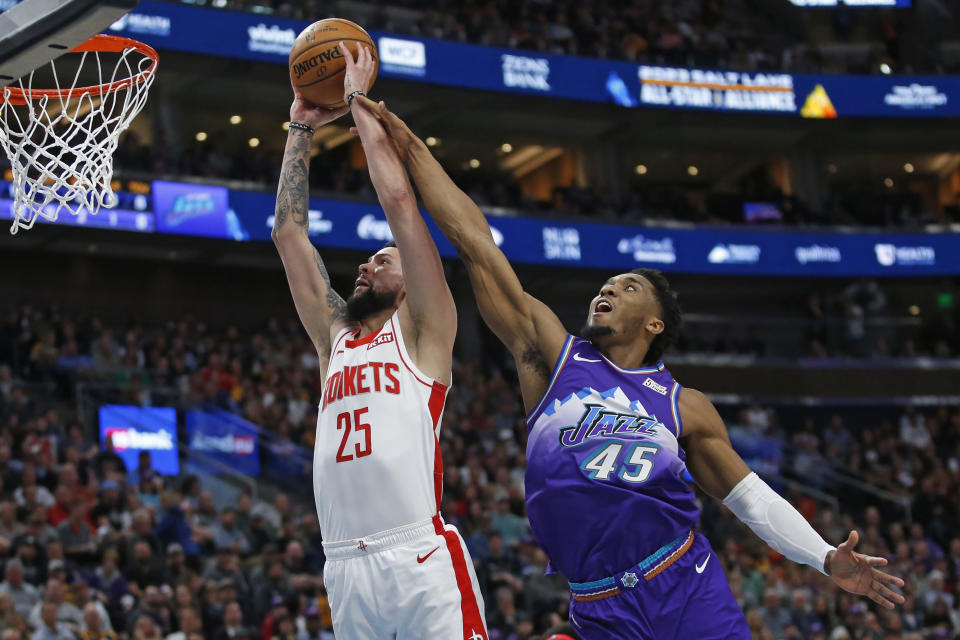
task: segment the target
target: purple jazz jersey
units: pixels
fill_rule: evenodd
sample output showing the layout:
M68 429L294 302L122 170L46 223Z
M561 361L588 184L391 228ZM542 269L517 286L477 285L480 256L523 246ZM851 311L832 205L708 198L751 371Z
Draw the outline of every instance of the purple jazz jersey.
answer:
M638 563L663 545L695 530L699 516L694 493L683 477L687 468L677 440L683 432L677 402L680 387L662 363L642 369L624 370L606 359L586 340L569 336L554 369L553 377L543 399L528 417L526 500L529 520L537 541L550 558L551 565L572 582L587 582L613 575Z

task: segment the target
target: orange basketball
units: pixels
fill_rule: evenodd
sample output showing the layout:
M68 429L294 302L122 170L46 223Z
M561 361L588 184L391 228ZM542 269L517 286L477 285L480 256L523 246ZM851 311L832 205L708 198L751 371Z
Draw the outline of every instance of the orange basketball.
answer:
M338 47L339 42L343 41L356 59L361 45L369 46L375 66L373 79L365 90L369 91L376 77L379 65L376 48L369 34L358 25L345 19L331 18L315 22L299 34L294 43L289 58L290 75L294 85L299 89L305 99L315 104L329 108L343 106L343 78L346 64Z

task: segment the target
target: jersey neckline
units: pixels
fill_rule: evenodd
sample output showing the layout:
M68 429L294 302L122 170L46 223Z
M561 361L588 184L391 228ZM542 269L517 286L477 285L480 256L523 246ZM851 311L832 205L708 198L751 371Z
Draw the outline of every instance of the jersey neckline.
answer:
M383 331L383 326L380 329L362 338L353 340L349 339L345 340L345 346L348 348L353 348L367 344L373 340ZM354 334L354 335L360 332L359 328Z

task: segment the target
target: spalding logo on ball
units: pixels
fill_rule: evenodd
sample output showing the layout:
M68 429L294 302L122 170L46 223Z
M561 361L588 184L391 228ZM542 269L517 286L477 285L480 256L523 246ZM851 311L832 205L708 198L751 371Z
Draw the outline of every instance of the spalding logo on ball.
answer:
M293 44L289 59L289 64L291 80L307 101L328 108L335 108L343 105L343 82L346 63L338 46L342 40L356 59L362 45L366 45L370 50L375 67L370 85L364 89L368 92L377 76L379 64L376 48L371 37L362 27L348 20L336 18L330 18L313 23L300 33Z

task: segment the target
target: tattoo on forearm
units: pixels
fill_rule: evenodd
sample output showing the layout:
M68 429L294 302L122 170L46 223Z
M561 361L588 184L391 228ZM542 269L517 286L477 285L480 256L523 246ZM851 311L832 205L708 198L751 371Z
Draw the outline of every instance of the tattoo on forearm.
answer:
M292 218L295 224L306 230L309 222L308 205L308 167L311 138L308 132L292 129L289 134L290 138L283 160L276 204L274 224L274 231L278 231L286 222L288 218Z
M333 289L329 275L318 251L315 250L315 259L317 267L327 286L327 291L326 302L331 314L331 322L338 322L346 319L346 304L342 297Z

